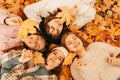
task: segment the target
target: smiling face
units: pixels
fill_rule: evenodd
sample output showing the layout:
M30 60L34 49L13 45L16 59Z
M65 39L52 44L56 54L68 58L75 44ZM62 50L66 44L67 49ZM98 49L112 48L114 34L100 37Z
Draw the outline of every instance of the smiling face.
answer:
M47 27L48 31L47 29L48 34L49 34L55 37L59 36L62 31L63 27L63 25L60 21L60 19L52 19L52 20L48 22L48 29Z
M53 69L58 66L62 63L65 57L62 51L61 51L57 49L53 50L52 50L48 56L47 59L47 64L50 68L51 66L51 69Z
M83 48L83 43L82 42L75 34L71 33L70 34L69 33L65 39L65 46L69 49L67 50L76 52L80 50L81 50L82 46Z
M31 49L37 50L41 50L44 49L45 45L45 40L42 36L38 35L31 35L29 36L28 37L28 38L24 40L24 43Z

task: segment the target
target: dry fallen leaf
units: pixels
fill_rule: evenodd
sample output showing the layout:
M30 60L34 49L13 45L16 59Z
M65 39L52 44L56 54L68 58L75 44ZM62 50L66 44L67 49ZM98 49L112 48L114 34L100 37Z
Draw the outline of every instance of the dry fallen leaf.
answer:
M33 54L33 60L36 65L40 64L44 64L45 62L44 58L42 57L42 53L41 53L37 51Z
M79 31L80 27L78 26L76 25L78 24L75 24L71 25L68 27L70 31L71 30L73 33L77 33Z
M63 67L62 65L62 68L60 72L59 79L60 80L72 80L71 74L69 66L64 65Z
M65 21L67 26L71 24L75 19L75 17L70 14L70 9L67 7L63 7L59 9L61 9L61 13L60 11L56 16L56 17L61 18L61 22L64 23Z
M39 24L39 22L29 19L25 20L25 21L21 23L21 25L19 29L19 36L18 34L19 38L23 39L27 38L28 34L33 34L37 33L36 29L37 28L33 27Z
M76 55L76 53L69 53L65 58L64 63L63 61L63 65L70 65L71 64L73 60Z

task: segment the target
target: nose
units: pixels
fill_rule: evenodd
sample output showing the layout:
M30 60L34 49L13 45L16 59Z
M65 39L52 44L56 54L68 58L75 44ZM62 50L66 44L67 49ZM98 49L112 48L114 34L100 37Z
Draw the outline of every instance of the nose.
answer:
M57 58L56 54L53 58L55 61Z
M35 44L37 44L37 40L36 39L32 39L32 42Z
M73 40L72 43L74 45L78 42L75 40Z

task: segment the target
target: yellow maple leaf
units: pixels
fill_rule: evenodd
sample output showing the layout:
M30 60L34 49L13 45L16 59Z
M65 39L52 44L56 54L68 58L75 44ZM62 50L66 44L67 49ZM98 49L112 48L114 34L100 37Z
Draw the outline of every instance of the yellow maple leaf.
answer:
M69 53L65 58L64 63L63 61L63 65L70 65L71 64L73 60L76 55L76 53Z
M120 37L120 29L118 28L114 34L114 35L118 36L119 35Z
M40 64L44 64L45 62L44 58L42 57L42 53L41 53L37 51L33 54L33 60L36 65Z
M89 43L93 43L94 41L94 39L89 37L86 41Z
M80 27L78 26L76 25L78 24L74 24L69 26L69 31L70 29L73 33L77 33L79 31Z
M33 27L39 24L39 22L29 19L28 19L24 21L21 25L19 29L19 33L18 36L22 39L23 39L27 38L28 34L33 34L37 33L36 29L37 28Z
M61 9L61 13L60 11L56 16L56 17L61 18L61 22L64 23L65 21L67 26L71 24L75 19L75 17L70 14L70 9L67 7L63 7L59 9Z

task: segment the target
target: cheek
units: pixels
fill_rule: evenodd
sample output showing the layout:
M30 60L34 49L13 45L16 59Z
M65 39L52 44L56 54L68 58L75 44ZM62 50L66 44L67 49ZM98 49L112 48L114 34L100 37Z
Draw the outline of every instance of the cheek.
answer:
M70 46L67 47L69 51L73 51L74 49L74 47L70 45Z
M36 45L38 44L31 42L33 43L27 43L27 46L30 48L36 48Z

